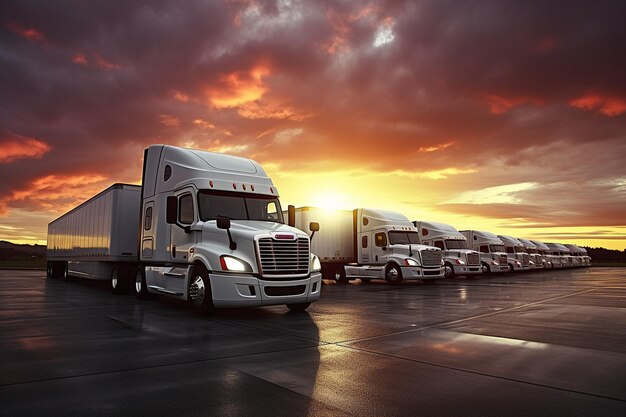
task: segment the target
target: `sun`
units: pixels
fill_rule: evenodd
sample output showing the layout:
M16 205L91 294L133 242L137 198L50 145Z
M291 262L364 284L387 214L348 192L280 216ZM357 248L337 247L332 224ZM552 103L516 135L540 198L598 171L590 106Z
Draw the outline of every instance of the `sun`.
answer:
M325 191L327 192L322 192L315 196L312 206L323 209L328 210L351 209L351 206L347 200L346 196L340 193L330 192L332 191Z

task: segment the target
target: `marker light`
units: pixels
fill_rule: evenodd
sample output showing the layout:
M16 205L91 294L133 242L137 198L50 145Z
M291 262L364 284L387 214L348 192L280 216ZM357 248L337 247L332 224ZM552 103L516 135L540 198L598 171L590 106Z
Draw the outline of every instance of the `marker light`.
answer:
M223 255L220 258L220 263L222 270L226 271L243 272L252 272L250 265L246 262L237 258L231 256Z

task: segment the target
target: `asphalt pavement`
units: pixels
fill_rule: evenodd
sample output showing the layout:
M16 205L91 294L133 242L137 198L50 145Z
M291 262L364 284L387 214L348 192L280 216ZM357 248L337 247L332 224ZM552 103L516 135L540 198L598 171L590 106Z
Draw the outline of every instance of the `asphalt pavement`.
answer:
M79 280L70 283L46 279L43 271L0 271L0 416L244 416L626 416L626 268L587 268L444 280L434 284L408 283L394 287L375 281L365 284L357 280L347 285L325 284L321 299L304 314L291 313L283 306L220 311L209 317L197 316L181 302L162 298L139 302L131 295L113 296L105 283Z

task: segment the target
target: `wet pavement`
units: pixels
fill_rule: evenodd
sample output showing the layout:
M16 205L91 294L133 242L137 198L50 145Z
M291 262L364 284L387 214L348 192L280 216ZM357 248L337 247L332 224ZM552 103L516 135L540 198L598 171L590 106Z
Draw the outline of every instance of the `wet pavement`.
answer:
M549 416L626 416L626 268L590 268L439 281L432 286L412 282L393 288L381 282L324 285L322 299L303 314L291 313L283 306L240 310L222 310L210 317L197 317L182 303L162 298L139 302L129 295L112 296L104 282L79 281L68 283L46 279L42 271L0 271L0 416L144 415L225 416L461 416Z

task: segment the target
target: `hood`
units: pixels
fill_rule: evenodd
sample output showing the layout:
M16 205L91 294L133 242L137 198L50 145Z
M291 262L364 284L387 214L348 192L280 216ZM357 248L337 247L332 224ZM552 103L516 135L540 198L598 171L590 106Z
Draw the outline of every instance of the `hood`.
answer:
M287 233L296 235L298 237L308 237L308 234L296 228L283 224L269 221L247 220L231 220L231 225L230 232L233 238L239 237L241 238L253 240L255 236L262 234ZM224 230L217 229L215 221L206 221L203 226L203 231L220 233L223 234L227 232Z
M417 252L425 250L440 251L440 249L432 246L417 244L396 244L389 246L389 254L398 255L402 255L409 256L409 245L414 257Z

